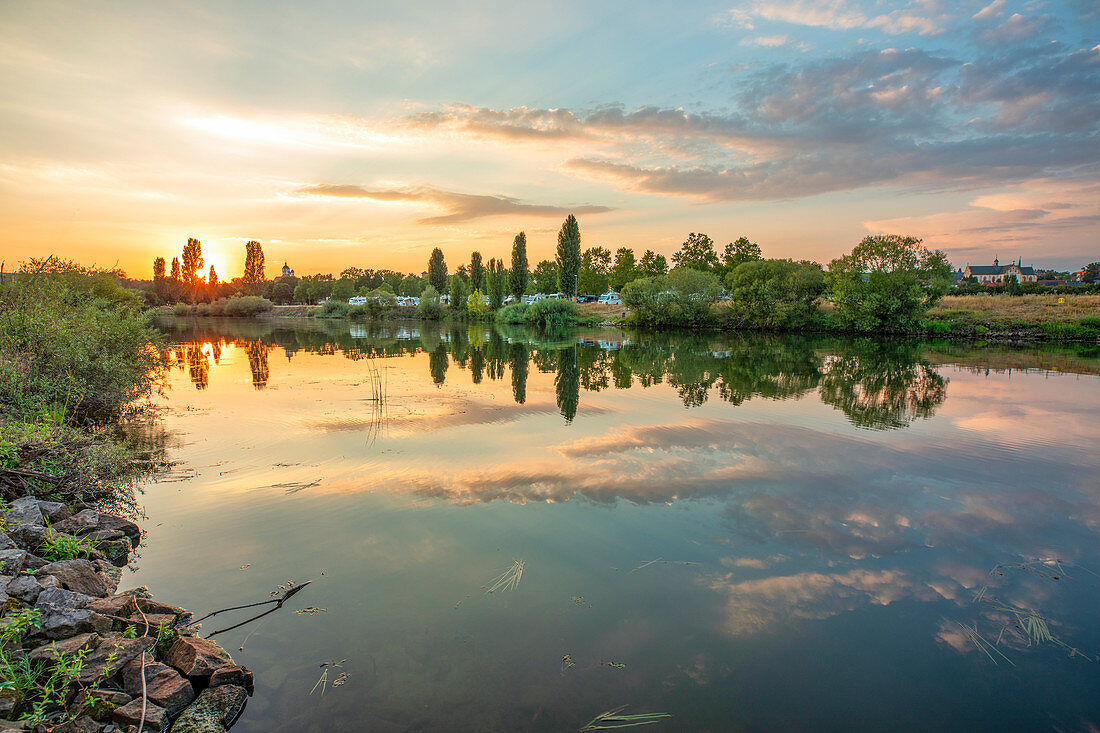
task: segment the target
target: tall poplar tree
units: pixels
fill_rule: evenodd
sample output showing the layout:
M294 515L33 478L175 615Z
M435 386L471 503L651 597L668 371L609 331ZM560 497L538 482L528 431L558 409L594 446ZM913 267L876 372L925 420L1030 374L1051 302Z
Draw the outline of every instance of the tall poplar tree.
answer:
M219 284L218 277L213 264L209 268L207 279L207 285L212 289L217 288Z
M514 239L512 254L510 282L511 292L517 302L521 300L526 290L528 278L528 263L526 249L526 237L524 232L520 232Z
M187 244L184 246L182 254L182 278L186 285L192 292L192 298L197 284L197 273L203 264L203 259L201 253L201 242L194 238L189 238Z
M154 281L164 280L165 276L165 259L162 257L158 257L154 259L153 270L153 275Z
M485 268L483 264L482 256L480 252L474 251L471 256L471 261L469 270L470 286L471 290L479 290L484 291L485 287L484 280Z
M242 279L244 283L250 291L255 290L258 285L265 280L264 265L264 255L261 244L258 241L252 240L246 244L246 253L244 271Z
M428 273L429 283L439 292L446 292L448 283L447 280L447 268L442 251L438 247L433 249L428 262Z
M171 264L170 279L178 282L180 279L180 262L178 257L174 257Z
M581 252L580 247L581 239L578 225L574 215L570 214L564 222L559 232L556 257L558 268L558 283L561 292L571 297L576 297L577 282L581 259Z

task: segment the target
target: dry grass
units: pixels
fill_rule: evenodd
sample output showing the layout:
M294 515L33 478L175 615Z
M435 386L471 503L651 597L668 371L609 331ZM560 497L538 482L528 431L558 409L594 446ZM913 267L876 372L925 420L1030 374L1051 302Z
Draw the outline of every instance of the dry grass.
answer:
M1073 295L1036 294L1019 296L999 295L971 295L946 297L929 311L928 317L934 319L966 318L977 323L997 323L1024 322L1032 324L1045 323L1074 323L1084 316L1100 316L1100 295Z

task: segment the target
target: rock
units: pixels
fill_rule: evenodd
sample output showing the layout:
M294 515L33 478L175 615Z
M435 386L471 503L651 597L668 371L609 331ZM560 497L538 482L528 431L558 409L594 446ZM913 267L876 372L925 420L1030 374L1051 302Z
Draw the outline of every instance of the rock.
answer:
M220 667L233 664L233 660L227 652L215 642L197 637L181 637L172 645L167 654L167 662L185 675L191 677L209 676Z
M91 718L90 716L84 715L73 720L55 725L49 728L50 733L101 733L102 725Z
M155 640L147 637L142 637L134 639L126 639L122 637L113 637L103 641L93 653L85 657L84 665L78 675L77 680L83 684L89 684L99 680L108 678L121 669L129 662L138 657L153 646Z
M85 608L98 613L123 617L128 617L134 608L133 604L134 600L132 596L125 594L120 594L94 599L87 604Z
M123 689L129 694L137 697L142 694L141 669L141 661L137 659L130 662L123 667L121 676ZM167 670L174 671L171 667L159 662L147 660L145 666L146 687L158 673Z
M138 632L147 634L154 637L158 637L158 630L161 624L166 624L170 634L177 618L173 615L165 614L145 614L144 620L140 614L136 614L131 617L131 621L135 626ZM148 622L148 629L146 632L145 623Z
M105 618L84 608L90 597L76 592L52 587L43 589L38 596L35 606L41 612L43 619L42 627L34 634L49 639L61 639L96 630L97 624L93 623L93 616L103 619Z
M102 597L107 595L107 588L90 561L81 559L72 559L52 562L38 570L38 576L54 576L60 580L63 588L94 597Z
M105 558L118 567L126 565L129 559L129 555L133 549L130 539L124 535L116 539L99 541L97 545L97 550Z
M25 560L24 566L24 570L37 570L46 565L48 561L29 553Z
M209 687L217 687L225 685L235 685L241 687L245 690L250 697L254 692L254 677L252 672L246 667L242 665L230 665L219 668L212 673L209 683Z
M16 544L8 535L4 533L0 533L0 550L4 550L16 548Z
M54 525L54 529L80 536L97 531L109 530L118 531L125 535L135 548L140 542L141 532L140 527L133 522L110 514L98 512L90 509L86 509L73 516Z
M43 589L48 588L54 588L61 589L61 584L59 580L52 576L46 576L37 580Z
M97 571L103 575L104 582L110 593L115 593L121 578L121 570L112 563L105 560L95 559L92 562Z
M10 596L16 598L22 602L33 606L43 588L35 577L24 575L20 575L9 581L6 587L6 593Z
M100 638L97 634L89 632L65 639L48 643L34 649L28 655L31 660L54 660L63 654L74 654L82 650L89 650L94 649L100 644Z
M16 707L22 702L23 694L19 691L13 688L4 688L0 690L0 717L5 717L12 716Z
M4 575L15 576L23 569L26 564L27 560L30 556L26 551L19 549L7 549L5 550L0 550L0 574Z
M52 524L66 519L71 516L71 512L65 503L40 500L37 503L40 511L48 522Z
M13 541L20 547L30 552L38 552L42 546L46 537L51 531L44 526L32 524L19 524L9 529L8 534Z
M126 536L122 532L117 530L104 529L102 530L95 530L82 536L86 539L99 542L116 540Z
M150 680L147 675L146 694L149 700L164 708L170 717L176 715L191 703L196 697L192 684L174 669L163 666Z
M192 616L192 614L184 608L167 604L148 598L137 599L137 604L145 614L171 614L179 618Z
M247 700L247 693L243 688L232 685L204 689L195 702L182 713L173 726L173 733L223 733L239 716Z
M5 733L14 732L31 731L33 728L29 722L25 721L15 721L3 719L0 719L0 732Z
M123 726L137 726L141 720L143 701L140 697L114 710L112 714L113 720ZM168 722L168 718L164 709L152 703L146 703L145 730L162 731L166 729Z
M100 689L86 689L78 698L79 704L85 707L85 712L96 720L103 721L109 721L112 713L117 708L125 705L133 700L132 696L120 691Z
M99 512L94 510L86 509L69 518L56 523L52 525L55 530L79 536L92 531L98 528L99 520Z
M6 521L9 525L20 524L29 524L44 525L45 521L42 512L39 507L37 501L34 497L23 497L10 503Z

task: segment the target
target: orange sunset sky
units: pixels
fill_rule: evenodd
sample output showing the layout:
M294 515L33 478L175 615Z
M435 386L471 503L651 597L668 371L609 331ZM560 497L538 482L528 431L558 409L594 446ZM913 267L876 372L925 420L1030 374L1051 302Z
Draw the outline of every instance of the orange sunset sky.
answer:
M830 0L824 2L388 3L83 3L44 0L0 5L0 257L9 263L49 253L150 278L153 257L177 255L189 235L202 240L204 258L225 280L240 274L247 239L263 242L270 278L285 259L301 275L359 266L421 272L432 247L441 246L452 270L477 248L486 258L506 255L516 231L527 231L531 261L552 257L558 228L568 212L577 213L584 245L673 253L690 231L706 232L721 246L743 234L761 245L765 256L831 260L874 231L910 234L946 251L957 266L1021 257L1025 264L1066 269L1100 259L1100 18L1093 2L869 2Z

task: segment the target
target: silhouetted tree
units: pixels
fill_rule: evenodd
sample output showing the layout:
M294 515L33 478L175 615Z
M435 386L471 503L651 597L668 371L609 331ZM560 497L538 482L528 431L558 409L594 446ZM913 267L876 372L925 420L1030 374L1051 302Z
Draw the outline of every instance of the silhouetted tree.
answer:
M261 283L265 281L265 259L261 244L257 241L251 240L246 245L246 254L242 282L250 293L255 293Z
M445 381L445 377L448 366L448 358L446 348L442 342L435 349L429 352L429 368L433 383L441 387Z
M182 278L191 296L192 302L194 302L198 279L197 273L204 263L201 253L201 241L190 237L182 252Z
M528 353L527 346L520 342L510 344L510 362L513 396L516 403L524 404L526 400L526 385L528 377Z
M165 259L162 257L158 257L154 259L153 270L153 277L154 281L164 280L165 276Z
M181 271L179 259L176 257L174 257L171 264L170 279L174 281L179 282L181 278Z
M218 287L219 283L217 274L214 265L210 265L207 278L207 285L212 291Z
M577 362L577 347L574 345L557 351L557 373L555 378L556 402L563 417L570 423L576 415L579 399L579 372Z

